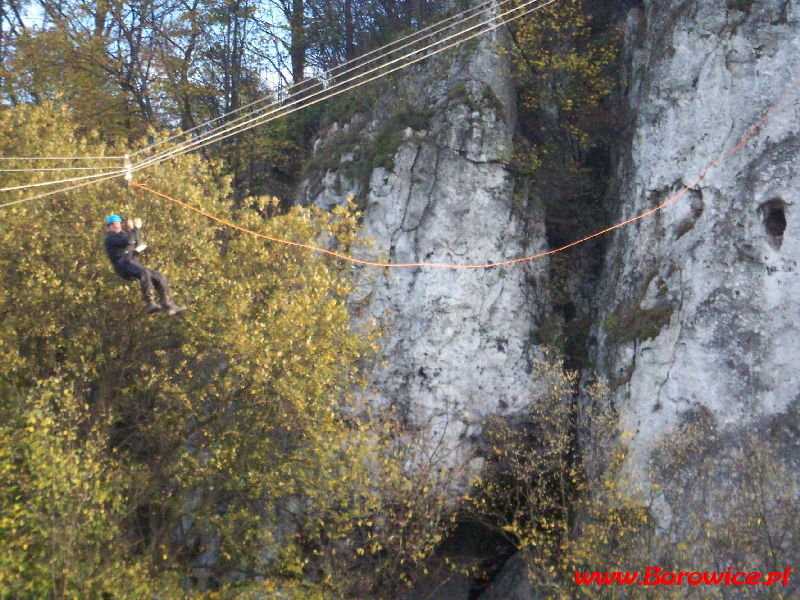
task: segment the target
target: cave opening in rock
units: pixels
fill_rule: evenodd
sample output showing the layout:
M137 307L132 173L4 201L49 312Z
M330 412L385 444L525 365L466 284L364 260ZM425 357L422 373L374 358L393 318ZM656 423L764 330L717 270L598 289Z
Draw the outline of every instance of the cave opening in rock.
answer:
M782 243L783 237L787 224L786 217L785 202L778 197L761 205L759 209L762 219L763 226L771 244L778 250Z

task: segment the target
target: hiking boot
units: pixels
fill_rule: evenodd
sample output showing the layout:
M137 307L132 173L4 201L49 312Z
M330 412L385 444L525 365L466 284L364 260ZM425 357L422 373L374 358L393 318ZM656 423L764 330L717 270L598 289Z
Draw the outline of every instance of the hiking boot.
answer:
M172 316L183 312L189 309L185 306L181 306L173 303L167 306L167 312L166 310L168 316Z
M162 305L155 301L155 295L151 289L145 293L144 298L146 302L146 313L151 314L162 310Z
M159 295L162 304L166 309L168 315L171 316L178 314L187 310L187 307L176 304L168 289L159 289Z

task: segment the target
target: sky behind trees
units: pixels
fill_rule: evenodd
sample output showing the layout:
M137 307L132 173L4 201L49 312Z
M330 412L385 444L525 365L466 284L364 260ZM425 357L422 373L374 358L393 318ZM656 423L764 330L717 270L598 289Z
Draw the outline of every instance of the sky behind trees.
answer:
M118 125L135 133L145 125L179 125L185 128L234 110L255 95L273 93L276 87L290 85L342 63L402 32L409 31L459 5L438 0L269 0L263 3L252 0L94 0L90 2L42 0L0 0L0 94L4 103L37 102L60 93L77 104L80 98L96 107L100 97L109 110L123 108L128 119ZM87 107L72 106L78 115ZM92 121L99 115L86 112Z

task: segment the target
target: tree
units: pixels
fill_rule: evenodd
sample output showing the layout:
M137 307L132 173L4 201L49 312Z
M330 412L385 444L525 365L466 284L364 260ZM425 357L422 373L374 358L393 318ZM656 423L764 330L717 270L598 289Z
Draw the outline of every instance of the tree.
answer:
M665 571L724 571L732 565L735 571L783 572L787 566L795 564L800 554L800 529L796 499L799 482L794 463L797 413L792 409L741 427L724 427L704 407L687 410L674 429L662 437L655 450L649 474L653 480L652 497L668 504L672 514L662 525L660 535L653 535L649 553L656 558L651 564L662 565ZM754 586L743 591L742 598L797 598L797 587L790 585ZM722 598L726 588L711 588L701 597ZM671 598L693 597L688 592L676 589Z
M512 58L519 99L521 132L527 143L519 145L515 160L520 174L539 184L545 203L549 239L554 246L566 243L605 224L606 218L602 203L610 171L610 147L617 131L614 111L608 107L608 100L616 88L621 34L613 25L595 25L584 0L567 0L544 8L517 22L512 28L513 40Z
M288 85L298 85L305 80L306 56L307 47L306 30L308 25L305 0L270 0L263 13L257 20L262 40L261 46L269 50L259 52L259 57L270 65L274 74L278 76Z
M7 67L7 63L15 51L17 38L26 28L25 21L23 15L26 3L22 0L0 0L0 89L6 88L8 76Z
M200 66L207 43L206 34L209 24L203 0L192 0L183 4L183 16L158 47L163 68L168 76L165 82L170 82L173 86L165 85L167 95L173 97L174 106L169 113L177 116L180 127L184 130L194 129L200 120L208 117L209 98L213 98L216 92L214 87L203 81L199 74L204 69Z
M5 93L14 100L39 102L59 97L70 104L80 122L90 127L102 122L107 139L144 133L148 125L154 125L159 107L155 99L154 84L160 72L155 60L160 37L154 29L154 23L169 22L170 16L165 5L145 0L129 3L120 2L66 3L39 0L37 7L43 15L43 26L26 28L25 34L18 37L7 64L8 72Z
M0 425L0 530L4 543L0 549L0 596L19 598L68 598L107 597L136 599L153 595L157 588L177 594L176 582L168 577L161 578L157 585L145 575L148 571L146 561L125 554L120 543L125 539L119 525L126 519L124 467L106 453L102 431L106 424L94 422L90 406L75 391L75 383L54 376L37 384L26 393L12 394L2 408L3 421Z
M87 243L87 232L97 231L98 213L110 197L118 198L119 191L108 185L95 197L73 194L39 204L5 209L0 230L0 262L3 266L3 291L0 295L0 312L2 316L0 354L9 364L0 377L0 480L0 528L5 543L0 551L0 596L22 598L68 598L95 597L140 598L151 594L154 587L171 591L174 581L168 576L149 579L150 565L141 556L125 552L128 543L122 525L129 514L126 493L129 471L107 447L110 413L94 402L91 390L103 381L103 344L112 339L104 335L106 314L101 302L113 302L97 267L99 255L93 243ZM105 154L108 150L95 140L77 140L68 110L25 107L0 111L2 155L43 151ZM23 183L18 174L5 174L4 183Z
M441 536L444 506L439 473L405 471L405 449L411 442L390 418L371 414L353 401L362 380L359 366L374 353L377 332L369 326L354 332L346 300L353 284L349 268L310 252L243 235L138 191L129 200L145 220L148 264L167 274L178 298L193 310L181 320L143 316L138 289L113 274L101 249L103 215L122 211L126 191L109 181L91 189L6 208L0 229L0 357L5 362L0 378L0 479L0 528L16 540L0 553L0 587L17 597L78 597L83 580L94 596L139 597L171 594L178 582L194 593L228 588L289 589L298 584L340 595L357 584L362 589L387 589L427 557ZM198 155L188 155L141 174L150 186L270 236L311 243L323 237L347 254L356 239L358 214L346 206L332 212L295 208L278 217L274 199L254 198L232 213L227 200L228 187ZM78 137L67 110L44 105L0 111L0 154L105 154L109 150L95 140ZM23 173L10 173L4 185L22 181ZM349 570L360 575L352 579L336 577Z
M585 161L590 148L608 135L609 115L604 113L602 103L614 90L616 78L616 61L619 55L620 33L614 28L596 31L593 27L591 16L581 0L568 0L546 8L518 21L513 30L514 42L513 59L523 115L528 122L527 132L545 155L553 155L549 160L566 161L581 165Z
M529 412L516 423L496 417L487 426L485 471L467 496L462 518L475 521L506 540L505 552L519 552L531 585L542 598L554 599L607 597L593 586L580 587L575 584L575 571L628 571L639 550L643 547L650 521L647 507L621 474L626 451L616 427L614 415L597 407L607 407L608 391L600 384L592 385L584 402L576 402L577 373L564 370L563 360L549 353L535 364ZM580 443L578 432L584 428L586 445Z

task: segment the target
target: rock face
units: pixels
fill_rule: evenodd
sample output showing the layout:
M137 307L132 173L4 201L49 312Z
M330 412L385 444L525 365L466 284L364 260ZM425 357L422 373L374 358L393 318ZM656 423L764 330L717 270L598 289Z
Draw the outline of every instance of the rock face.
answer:
M536 590L531 582L531 576L522 553L518 553L506 562L503 568L497 576L495 582L487 591L480 595L478 600L544 600L546 595Z
M658 448L689 422L702 422L718 457L725 458L747 430L775 439L796 475L800 424L800 334L796 320L800 310L800 198L800 4L787 0L700 0L645 0L626 17L625 99L629 137L620 139L611 201L614 223L640 215L674 198L666 207L609 235L604 271L593 299L592 362L610 383L622 430L630 434L627 468L643 490L661 468ZM364 234L376 243L361 256L392 262L487 263L533 254L547 248L542 214L507 168L515 130L515 95L501 48L507 44L503 29L471 48L420 67L358 116L331 127L315 149L321 155L337 147L334 162L310 174L299 200L328 208L356 194L364 207ZM358 303L363 317L376 317L387 327L383 359L371 372L369 401L399 407L411 426L431 425L431 434L450 465L487 415L520 412L530 396L531 333L550 308L546 259L503 268L464 270L429 268L371 270ZM673 522L678 486L660 493L653 506L662 527ZM721 505L730 485L725 467L705 474ZM509 593L499 580L495 596ZM520 203L529 205L523 219Z
M364 210L364 236L374 241L373 248L361 256L396 263L423 262L459 265L489 263L529 255L546 248L542 219L522 219L514 206L524 194L506 167L511 155L516 116L514 89L507 76L510 65L500 50L508 44L507 35L501 28L465 48L423 64L380 98L372 111L357 116L344 125L334 125L315 150L320 155L336 147L338 164L310 176L301 189L301 202L327 207L344 202L350 192L361 197ZM460 270L436 268L371 269L361 297L356 299L363 317L376 317L387 329L382 360L372 372L368 394L372 404L398 406L411 426L430 425L430 438L452 465L458 454L456 448L474 433L485 416L522 410L530 393L530 334L547 305L547 260L504 267ZM361 180L355 175L367 160L369 169ZM385 147L396 137L396 146Z
M681 198L662 211L616 231L610 244L598 306L595 358L616 389L614 400L624 430L631 434L629 467L643 486L647 483L654 448L692 414L709 415L715 430L744 431L782 413L796 412L800 386L798 318L800 311L800 281L798 277L800 215L798 211L800 95L796 86L800 75L800 4L783 0L704 2L646 1L628 14L628 108L633 129L629 150L619 164L617 221L643 213L691 186ZM727 155L766 114L770 115L734 154ZM664 504L660 517L669 520L670 508ZM698 180L715 159L721 159Z

